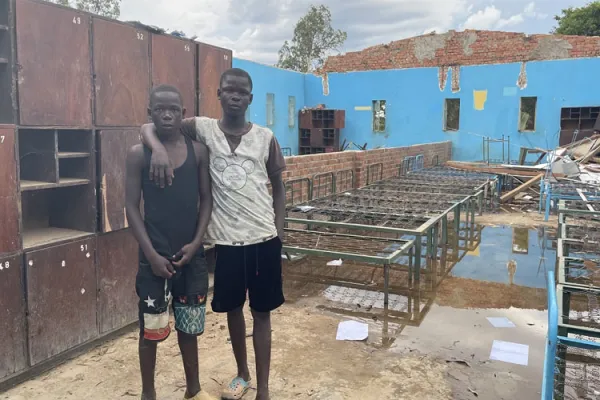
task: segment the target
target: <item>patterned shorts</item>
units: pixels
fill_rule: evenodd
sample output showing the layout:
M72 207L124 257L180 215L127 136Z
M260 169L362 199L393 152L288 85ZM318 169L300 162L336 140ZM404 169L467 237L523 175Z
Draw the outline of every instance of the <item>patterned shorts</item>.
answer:
M139 297L139 311L140 333L146 340L157 341L163 341L168 337L171 331L169 310L172 306L175 322L175 330L191 335L198 336L204 332L206 305L206 299L208 288L208 272L206 260L203 253L195 257L190 264L175 270L178 272L170 279L165 279L154 275L149 264L140 259L138 273L136 279L136 291Z

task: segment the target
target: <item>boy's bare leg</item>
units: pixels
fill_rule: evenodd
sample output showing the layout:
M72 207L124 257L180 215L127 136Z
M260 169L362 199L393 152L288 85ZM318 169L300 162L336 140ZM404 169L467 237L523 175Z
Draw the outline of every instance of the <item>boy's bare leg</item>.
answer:
M269 400L269 380L271 353L271 329L270 312L257 312L252 309L252 314L254 319L253 336L253 341L255 352L255 356L257 379L257 393L256 400Z
M196 336L187 334L177 331L179 348L182 356L186 380L186 384L187 388L185 398L191 398L201 391L199 376L198 345L198 341Z
M157 347L157 343L152 341L146 340L140 335L139 344L139 359L142 378L142 391L141 400L156 400L156 395L154 383Z
M236 361L238 372L236 374L247 382L249 381L250 377L247 360L246 335L246 326L242 307L239 307L238 309L228 312L227 316L229 333L231 338L232 347Z

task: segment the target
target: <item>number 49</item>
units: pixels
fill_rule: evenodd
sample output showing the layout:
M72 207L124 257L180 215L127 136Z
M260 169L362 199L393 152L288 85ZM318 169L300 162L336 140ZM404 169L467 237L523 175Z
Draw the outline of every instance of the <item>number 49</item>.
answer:
M73 24L81 24L81 18L79 17L74 17L73 20Z

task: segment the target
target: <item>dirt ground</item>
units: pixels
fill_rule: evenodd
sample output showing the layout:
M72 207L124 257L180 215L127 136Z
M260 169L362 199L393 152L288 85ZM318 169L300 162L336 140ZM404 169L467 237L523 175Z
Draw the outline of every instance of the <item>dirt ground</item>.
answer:
M558 220L556 215L551 215L548 221L544 221L544 215L536 212L517 212L513 213L500 212L496 213L487 213L481 216L477 215L475 218L476 223L482 225L504 225L515 226L538 227L542 226L554 228L558 225Z
M444 363L418 355L399 356L384 349L377 349L360 342L342 342L335 339L339 319L300 306L286 305L273 315L272 398L280 400L303 399L329 400L398 399L422 399L441 400L450 399L450 387L446 380L447 367ZM140 383L137 356L137 333L133 332L123 337L105 344L39 377L0 395L0 399L23 400L41 399L46 400L81 399L110 400L122 398L140 398ZM210 312L207 333L200 339L201 381L205 389L217 395L222 384L235 374L235 365L228 341L225 317ZM157 388L160 400L182 399L186 387L175 334L166 341L159 346L157 373ZM249 338L249 360L253 360L252 346ZM244 397L253 400L253 392Z

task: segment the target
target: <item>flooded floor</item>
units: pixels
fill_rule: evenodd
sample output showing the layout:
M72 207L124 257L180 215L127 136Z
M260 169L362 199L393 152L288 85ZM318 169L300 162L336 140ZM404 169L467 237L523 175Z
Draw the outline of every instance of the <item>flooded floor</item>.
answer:
M391 292L387 308L380 290L383 284L382 269L346 261L339 267L326 266L330 259L301 257L285 262L285 288L287 303L273 314L272 399L362 400L367 399L539 399L546 329L546 303L545 274L554 264L555 254L549 230L508 226L476 226L462 229L460 239L450 236L447 244L439 247L437 260L426 260L419 282L412 279L406 266L395 265L390 274ZM40 377L0 395L0 399L98 399L139 398L140 391L136 331L68 362ZM207 390L217 394L220 386L235 374L235 366L227 338L226 318L210 312L207 317L207 332L200 339L202 382ZM159 349L157 372L158 393L161 399L182 399L185 383L176 341L173 334ZM336 335L338 324L345 319L368 323L368 339L363 342L337 341ZM249 339L249 360L253 360L252 347ZM252 391L246 397L253 400Z

